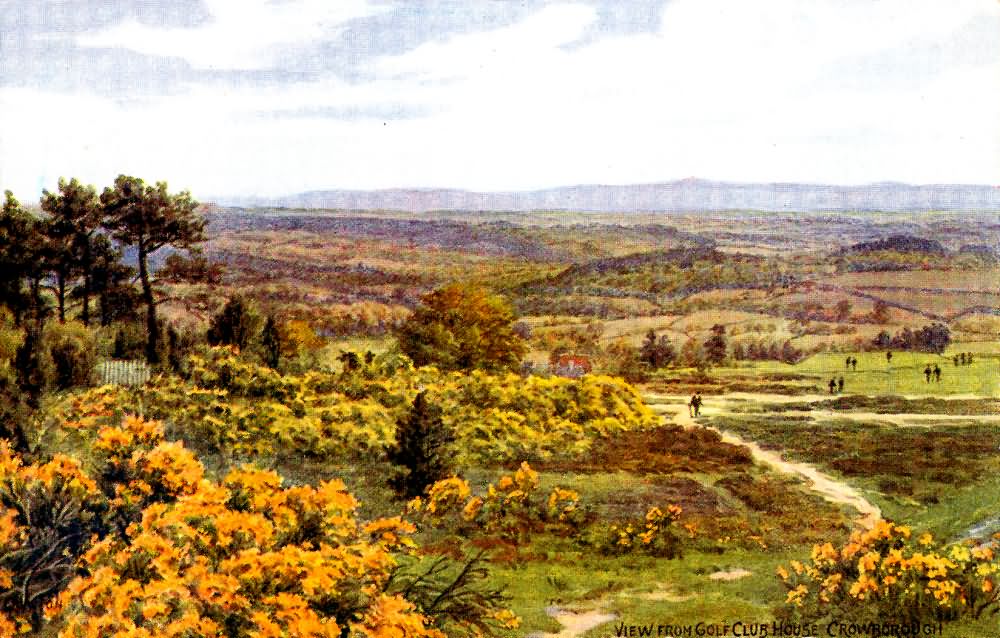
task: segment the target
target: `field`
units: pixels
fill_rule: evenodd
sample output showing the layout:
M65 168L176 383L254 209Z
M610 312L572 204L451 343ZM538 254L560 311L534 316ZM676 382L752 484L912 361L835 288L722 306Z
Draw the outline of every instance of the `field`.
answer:
M846 393L874 396L942 396L953 395L996 396L1000 389L1000 357L995 351L983 350L981 344L955 344L941 355L903 352L893 353L891 363L887 361L884 353L860 352L817 354L794 366L772 363L755 365L753 369L771 373L792 372L812 375L823 387L832 378L844 377ZM978 352L971 365L954 365L953 357L961 352ZM928 365L939 367L942 372L940 381L926 379L924 371ZM847 356L858 360L857 369L846 369L845 362Z
M937 270L918 270L887 273L883 272L858 272L843 274L829 279L827 283L848 288L878 288L887 286L905 289L929 289L939 291L972 292L995 293L1000 292L1000 287L997 283L1000 270L991 268L971 271Z
M66 325L49 317L39 350L49 358L30 369L27 328L7 312L0 330L6 398L0 403L16 449L0 449L4 507L18 512L69 499L61 511L105 544L62 540L51 587L38 594L55 616L3 593L6 576L35 587L34 571L17 562L29 550L50 561L29 539L54 537L45 517L10 514L23 533L0 531L0 616L46 638L73 622L102 622L118 613L105 593L129 599L135 623L174 622L186 613L215 622L224 617L211 596L222 596L232 551L244 561L230 627L308 610L355 628L375 617L453 636L609 636L623 625L867 622L898 617L931 624L953 637L995 634L999 564L989 544L1000 522L1000 296L995 259L979 245L1000 243L996 219L945 215L759 215L732 213L619 216L564 212L474 214L212 208L202 210L208 221L203 255L223 270L218 277L157 276L164 354L145 386L97 386L87 372L74 378L74 360L142 359L147 327L133 309L103 326L84 327L72 298ZM292 554L309 557L274 592L249 575L286 568ZM147 561L154 547L193 562ZM433 479L411 486L431 467L440 467ZM74 592L56 609L56 590ZM320 580L339 594L317 594ZM174 600L168 582L189 598ZM170 271L161 254L153 270Z

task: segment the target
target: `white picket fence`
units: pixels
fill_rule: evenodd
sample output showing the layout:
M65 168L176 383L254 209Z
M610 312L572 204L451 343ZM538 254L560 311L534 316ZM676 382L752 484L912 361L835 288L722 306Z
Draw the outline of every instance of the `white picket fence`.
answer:
M136 360L108 360L100 363L97 368L97 372L102 385L122 385L133 386L145 384L151 376L151 371L146 361Z

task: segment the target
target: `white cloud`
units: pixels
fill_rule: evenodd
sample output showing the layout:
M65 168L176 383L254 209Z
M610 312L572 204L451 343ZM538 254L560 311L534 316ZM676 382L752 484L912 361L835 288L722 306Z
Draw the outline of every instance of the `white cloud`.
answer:
M374 68L384 77L410 77L425 81L449 81L487 74L513 75L512 80L522 80L538 74L539 57L549 55L560 47L579 39L596 19L596 12L592 8L575 5L556 5L545 8L516 25L487 32L457 35L444 42L430 42L400 56L382 58Z
M212 20L198 27L164 29L131 21L100 32L80 36L76 43L88 47L119 47L149 55L184 58L197 69L250 69L269 68L275 64L274 47L278 45L311 41L330 32L349 20L370 15L377 10L366 0L291 0L283 2L264 0L205 0Z
M456 36L375 61L372 80L356 85L333 79L268 88L191 87L185 94L128 106L97 98L72 98L43 92L0 90L0 184L30 191L53 186L60 175L75 175L105 185L120 171L192 188L196 194L282 194L311 189L410 186L451 186L475 189L525 189L577 183L636 183L692 176L743 181L776 180L846 183L882 181L995 183L1000 170L1000 62L979 66L953 64L933 73L907 67L898 55L891 67L864 70L886 77L886 83L851 83L854 62L922 42L946 41L973 19L1000 24L1000 6L990 0L834 0L749 2L745 0L676 0L667 5L658 32L608 37L582 47L574 44L595 22L592 8L569 4L553 5L510 27ZM181 53L198 64L269 65L269 45L316 34L316 21L332 2L261 3L246 14L226 13L233 5L213 4L214 23L192 30L172 30L160 35L97 36L151 52ZM323 109L384 112L383 105L412 109L421 116L395 120L286 116L291 111L323 113ZM914 82L887 81L913 72ZM356 1L349 14L368 10Z

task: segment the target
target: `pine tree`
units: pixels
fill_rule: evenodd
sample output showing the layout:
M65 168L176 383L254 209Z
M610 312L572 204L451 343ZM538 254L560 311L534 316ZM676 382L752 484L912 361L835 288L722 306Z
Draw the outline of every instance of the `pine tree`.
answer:
M149 363L160 363L160 328L156 312L157 300L154 288L155 280L149 266L149 258L166 246L188 250L204 240L205 220L196 213L197 204L186 191L176 194L170 194L164 181L150 187L138 178L120 175L113 186L105 189L100 198L104 214L103 225L120 244L135 247L142 301L146 308L147 343L146 354Z
M48 386L48 370L44 359L40 335L33 328L29 328L26 332L24 340L16 352L14 362L18 385L24 394L27 404L33 409L37 408L42 394Z
M654 369L662 368L672 363L676 357L676 352L667 335L661 335L658 340L654 330L650 329L640 350L640 359Z
M640 349L640 359L654 369L658 367L658 362L656 342L656 335L654 330L650 328Z
M171 325L167 330L167 336L168 350L167 357L170 368L175 372L180 372L182 366L183 354L180 342L180 336L175 327Z
M261 346L263 350L265 363L273 369L277 369L280 363L281 349L281 341L279 329L275 317L268 315L261 337Z
M49 243L49 261L55 280L59 321L64 323L66 318L66 301L71 280L81 277L80 297L82 301L81 320L85 325L89 325L94 260L93 247L95 236L100 227L102 213L96 189L82 184L75 178L68 182L60 178L58 193L43 192L41 207L49 216L44 225L44 231Z
M208 333L207 338L211 345L233 345L243 350L247 349L255 341L260 325L260 318L251 303L238 296L233 296L212 320Z
M723 362L726 358L727 354L727 345L725 337L725 328L722 324L717 324L712 327L712 336L703 344L708 361L716 365Z
M428 486L449 476L452 468L450 447L456 438L454 431L443 423L440 409L428 402L426 390L416 396L410 414L397 422L396 444L388 450L388 460L401 468L389 483L401 497L411 498L422 494Z

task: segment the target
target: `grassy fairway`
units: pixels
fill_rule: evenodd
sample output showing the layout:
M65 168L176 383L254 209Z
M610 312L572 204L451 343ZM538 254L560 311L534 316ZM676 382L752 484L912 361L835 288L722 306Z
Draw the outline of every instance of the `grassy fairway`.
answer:
M795 365L772 362L754 363L753 368L761 372L783 372L816 375L823 386L832 377L846 379L844 392L874 395L961 395L1000 396L1000 358L990 353L976 354L972 364L955 366L953 360L955 354L972 351L973 348L959 344L942 355L907 352L894 352L890 363L883 352L839 353L824 353L815 355ZM941 381L927 383L923 370L928 364L932 367L939 366L942 372ZM847 369L844 362L848 357L857 358L857 369Z
M600 610L615 615L617 619L595 628L585 635L596 636L614 635L612 627L617 621L629 624L687 624L699 621L717 623L732 622L735 618L771 620L773 604L785 597L784 589L775 574L776 567L808 552L808 547L790 551L766 552L731 550L723 554L696 552L685 553L682 560L666 560L647 557L604 557L577 551L555 552L548 561L534 561L496 571L497 581L505 584L515 609L531 610L523 613L522 635L537 631L557 632L559 625L543 611L554 606L572 609ZM750 572L746 576L732 580L713 579L711 575L738 569Z

